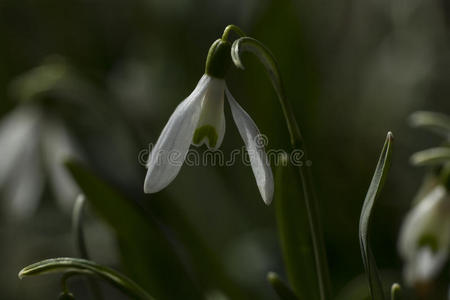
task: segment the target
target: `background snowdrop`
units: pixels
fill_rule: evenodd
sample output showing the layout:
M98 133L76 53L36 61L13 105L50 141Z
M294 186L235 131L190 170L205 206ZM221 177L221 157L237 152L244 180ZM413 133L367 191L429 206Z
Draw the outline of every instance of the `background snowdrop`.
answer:
M74 182L69 177L63 166L64 160L70 157L80 157L71 139L61 123L46 119L38 107L31 105L23 105L10 113L0 124L0 154L2 158L0 168L0 184L5 200L4 204L13 216L21 218L30 216L37 210L47 179L61 207L67 211L71 209L72 204L76 196L80 191Z
M449 257L450 245L450 197L445 187L440 185L436 187L417 204L409 213L404 221L400 234L399 243L399 250L405 261L405 265L404 274L406 282L410 285L419 284L423 284L433 280L444 267Z

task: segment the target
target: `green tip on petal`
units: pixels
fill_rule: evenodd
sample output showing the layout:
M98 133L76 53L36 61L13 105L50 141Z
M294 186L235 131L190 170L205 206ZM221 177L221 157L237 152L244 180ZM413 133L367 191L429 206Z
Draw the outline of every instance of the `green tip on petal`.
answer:
M431 248L431 250L435 253L437 252L439 248L439 244L438 240L436 236L432 234L425 234L421 236L418 242L418 245L421 247L427 246Z
M193 143L199 146L205 137L208 139L209 143L209 147L215 147L217 143L218 137L218 136L217 132L213 126L209 125L205 125L196 129L196 130L193 137Z

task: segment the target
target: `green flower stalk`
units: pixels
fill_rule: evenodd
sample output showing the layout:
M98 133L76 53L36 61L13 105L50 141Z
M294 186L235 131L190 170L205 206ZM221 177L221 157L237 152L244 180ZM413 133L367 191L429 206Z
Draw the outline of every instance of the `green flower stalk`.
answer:
M264 66L278 97L279 101L287 127L289 133L291 146L292 150L302 150L304 154L304 160L308 161L308 156L301 133L290 102L286 96L283 84L277 63L273 55L262 43L255 39L248 37L242 37L233 42L231 50L231 56L236 67L244 69L240 55L244 52L250 52L254 54ZM321 226L319 219L318 205L313 188L313 182L311 172L309 169L301 166L297 168L299 177L298 182L303 191L303 198L305 202L310 234L311 232L312 246L313 250L320 296L320 300L331 298L331 286L330 282L325 248Z

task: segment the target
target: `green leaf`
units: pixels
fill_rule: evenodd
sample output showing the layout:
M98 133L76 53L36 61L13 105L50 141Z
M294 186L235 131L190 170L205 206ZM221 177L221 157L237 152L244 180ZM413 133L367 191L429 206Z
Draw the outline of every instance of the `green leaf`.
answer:
M420 166L435 165L442 164L446 163L450 161L450 147L436 147L417 152L412 155L410 160L413 165Z
M157 299L181 299L186 297L200 299L202 295L192 280L188 275L183 265L171 244L156 221L134 202L127 199L76 161L67 161L66 167L82 190L94 211L113 229L117 237L122 259L122 265L130 275L141 285L151 290Z
M209 247L207 242L198 232L191 222L187 219L185 214L176 204L173 200L165 195L159 195L158 200L163 205L152 205L155 210L159 211L159 214L163 215L165 223L172 229L171 235L185 248L191 262L190 266L197 276L198 283L206 290L216 290L218 289L231 299L254 299L258 296L251 290L242 288L238 283L228 272L225 267L224 262L218 255L218 254Z
M28 266L24 268L20 271L18 276L21 279L28 276L32 276L55 273L64 273L69 272L79 274L96 276L108 282L130 296L135 299L146 299L150 300L154 299L142 288L130 279L118 272L110 268L97 264L94 262L82 259L72 258L54 258L41 261Z
M281 280L277 274L273 272L269 272L267 276L267 278L269 282L281 300L297 300L299 299L289 287Z
M298 184L297 180L299 176L294 167L288 164L286 160L279 165L276 171L275 182L275 196L274 203L279 235L284 261L289 282L298 297L302 299L319 299L319 287L317 281L317 276L316 267L314 261L314 252L311 242L311 235L307 219L306 206L303 198L302 187Z
M377 269L376 262L370 247L369 234L369 227L371 220L372 210L376 201L379 196L388 172L390 166L391 158L393 136L391 132L388 132L377 166L366 196L361 213L359 225L359 233L360 245L364 267L368 278L370 291L373 300L385 299L384 293L380 277Z
M448 139L450 136L450 117L444 114L440 113L431 112L423 111L419 111L414 113L410 117L410 122L413 127L425 128L442 135Z
M335 300L371 300L370 290L367 287L367 280L365 274L361 274L347 282L344 286L338 293L334 299Z

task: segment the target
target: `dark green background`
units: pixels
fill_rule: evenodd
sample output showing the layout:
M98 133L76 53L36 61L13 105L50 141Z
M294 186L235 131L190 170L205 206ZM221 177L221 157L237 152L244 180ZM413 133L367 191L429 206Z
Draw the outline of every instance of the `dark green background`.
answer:
M267 46L277 58L288 94L308 146L320 204L332 279L335 293L364 271L359 251L357 229L360 210L387 131L394 131L395 142L392 166L384 192L375 210L373 244L379 267L394 278L399 278L401 263L397 255L396 240L400 222L424 175L424 169L410 167L409 157L413 152L440 143L438 138L408 126L407 116L418 109L450 113L449 5L445 0L415 1L324 1L241 1L73 0L61 1L1 0L0 5L0 115L6 115L24 103L15 97L11 83L34 68L57 56L71 66L71 71L81 83L73 91L40 96L30 100L43 108L49 117L62 119L75 138L88 165L97 174L124 194L147 207L175 241L179 233L171 220L178 214L190 221L201 238L225 265L227 273L258 299L276 299L265 279L266 271L275 270L284 275L274 216L273 206L266 207L261 200L250 168L240 164L230 167L184 167L170 187L155 196L142 195L145 169L138 164L137 153L156 139L175 106L190 93L203 73L208 48L228 24L235 24ZM17 272L24 266L44 258L77 255L72 239L70 214L59 209L47 188L37 212L27 219L15 219L0 205L0 258L0 294L2 299L55 299L59 291L58 278L54 276L18 281ZM232 93L269 139L269 149L287 149L288 137L277 100L261 65L249 55L245 60L246 71L231 69L226 80ZM93 213L88 212L86 227L93 260L121 269L114 235ZM221 149L227 154L243 144L226 106L227 132ZM73 280L73 290L81 300L88 296L83 281ZM75 111L65 98L82 103L83 110ZM117 297L121 297L108 286L103 291ZM176 251L183 253L185 249L174 241ZM166 288L175 288L168 282Z

